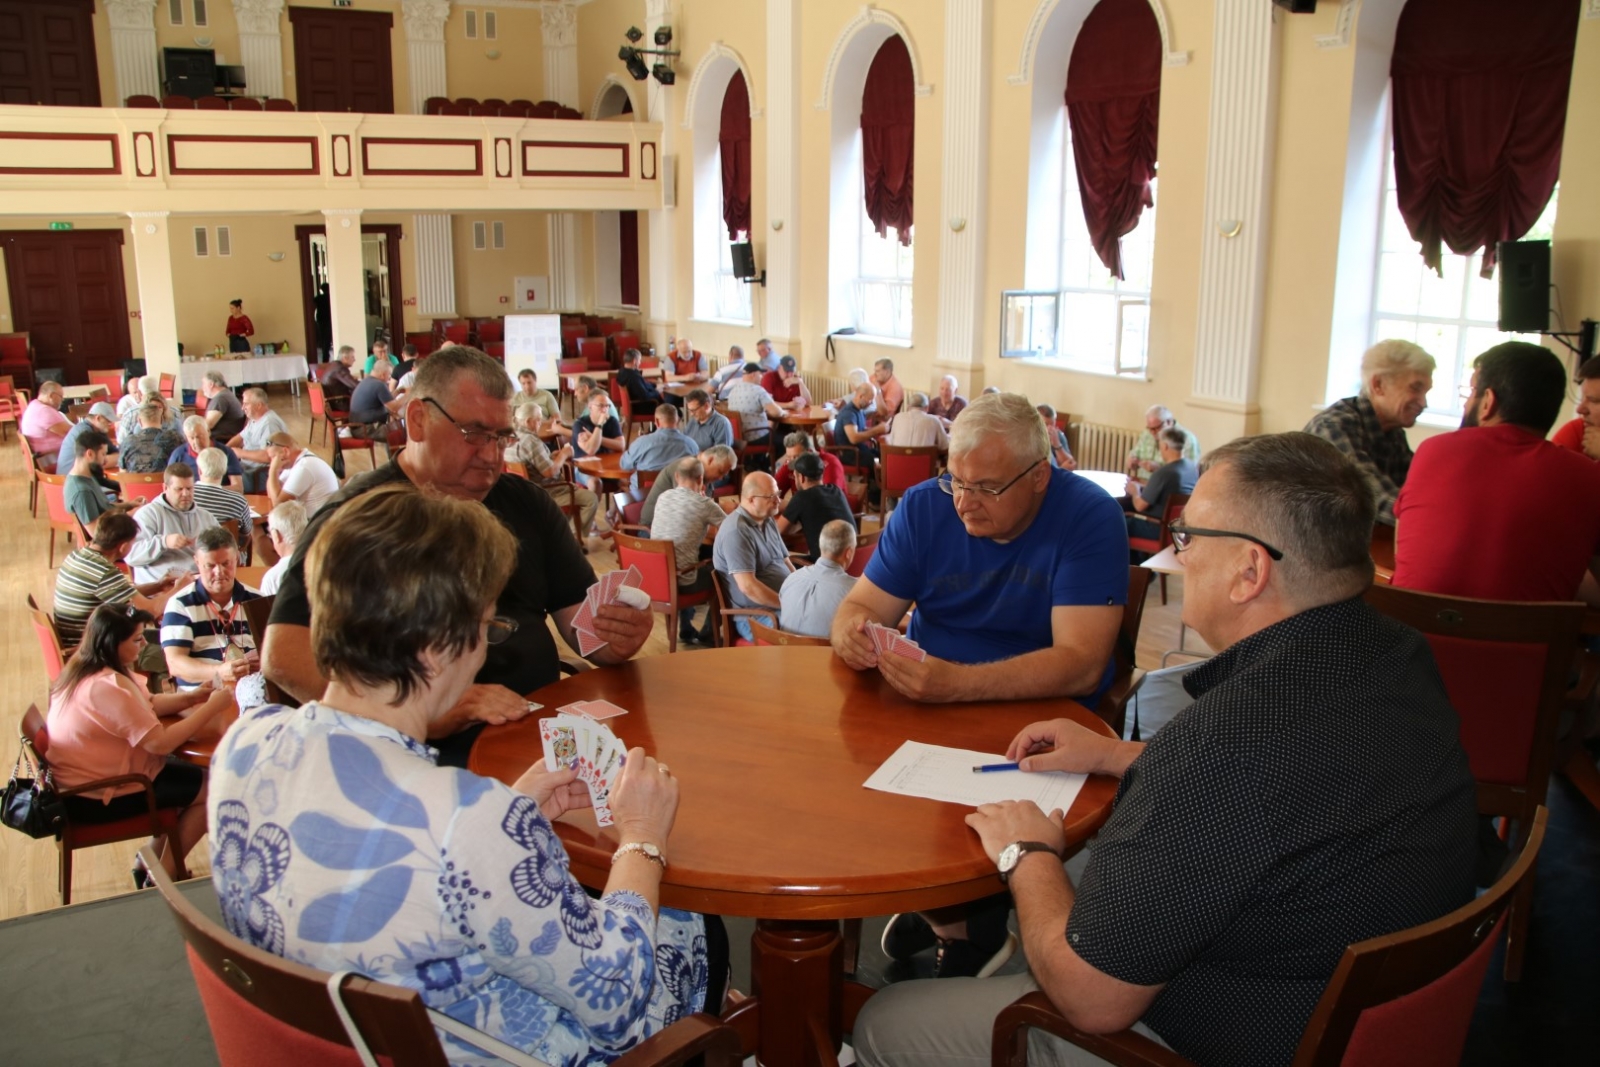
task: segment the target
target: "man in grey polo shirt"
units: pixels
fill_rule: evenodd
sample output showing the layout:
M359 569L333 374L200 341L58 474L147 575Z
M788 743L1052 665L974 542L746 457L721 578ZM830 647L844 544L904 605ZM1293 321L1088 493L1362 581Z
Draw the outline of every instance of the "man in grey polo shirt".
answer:
M744 479L739 506L720 527L713 548L713 566L726 580L732 608L771 609L775 617L779 602L779 590L793 569L788 559L788 552L773 520L780 500L775 480L768 473L754 472ZM737 633L748 642L754 640L747 615L734 618ZM774 617L768 616L768 625L775 625Z
M780 615L783 631L808 636L826 638L830 635L834 616L839 606L854 588L855 580L847 571L854 557L857 538L854 523L844 520L833 520L824 525L819 536L820 557L812 565L795 570L784 582L780 590Z
M674 475L687 458L697 458L704 465L704 483L708 490L717 482L725 478L737 465L737 457L732 448L726 445L716 445L701 451L697 457L687 457L672 462L662 469L644 502L639 521L646 526L652 525L656 504L663 493L674 487Z

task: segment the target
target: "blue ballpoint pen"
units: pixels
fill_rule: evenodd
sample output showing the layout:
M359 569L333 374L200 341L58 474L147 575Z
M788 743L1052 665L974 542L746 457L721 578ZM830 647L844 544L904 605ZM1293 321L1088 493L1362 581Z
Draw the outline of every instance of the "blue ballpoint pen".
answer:
M1002 763L982 765L976 765L971 768L973 773L988 773L992 772L1020 770L1020 765L1015 762Z

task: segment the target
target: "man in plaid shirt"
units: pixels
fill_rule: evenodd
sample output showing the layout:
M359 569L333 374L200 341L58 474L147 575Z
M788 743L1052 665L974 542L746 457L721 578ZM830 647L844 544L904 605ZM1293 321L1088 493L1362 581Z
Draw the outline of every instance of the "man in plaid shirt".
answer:
M1329 441L1356 461L1372 487L1378 507L1378 521L1391 525L1395 523L1393 507L1409 471L1413 453L1404 431L1415 423L1425 407L1436 364L1434 358L1418 345L1402 340L1384 340L1371 347L1363 356L1361 371L1362 389L1357 396L1341 399L1313 417L1303 430Z

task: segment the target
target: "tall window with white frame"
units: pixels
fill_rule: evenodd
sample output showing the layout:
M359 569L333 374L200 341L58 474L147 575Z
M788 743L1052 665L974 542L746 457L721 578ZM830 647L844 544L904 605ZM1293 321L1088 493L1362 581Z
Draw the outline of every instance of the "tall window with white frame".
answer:
M891 226L880 236L867 212L864 181L857 200L856 272L851 288L855 326L861 334L899 340L910 340L912 332L914 246L911 240L902 243L897 229Z
M749 325L753 323L752 285L737 276L732 255L732 243L750 242L749 199L749 89L741 71L734 71L713 108L697 114L696 127L709 127L714 116L718 118L715 137L695 138L694 266L694 304L695 318Z
M1121 256L1125 278L1119 279L1106 268L1095 249L1085 219L1073 152L1071 133L1064 107L1061 165L1062 204L1060 212L1059 253L1056 278L1060 295L1055 362L1076 369L1107 374L1142 376L1147 368L1151 282L1155 243L1156 207L1154 202L1140 213L1135 229L1121 238ZM1152 199L1156 202L1158 179L1148 183Z
M1464 256L1443 248L1441 260L1442 275L1427 268L1401 214L1398 199L1391 151L1385 162L1386 181L1369 343L1392 338L1414 342L1429 352L1438 361L1426 411L1442 419L1459 419L1465 403L1461 391L1470 385L1473 359L1491 346L1513 340L1541 343L1538 334L1503 333L1497 328L1499 300L1497 279L1481 277L1482 252ZM1559 184L1537 221L1523 239L1549 240L1554 230Z
M748 230L740 230L730 242L720 220L710 229L716 236L716 261L709 280L714 302L712 317L747 324L752 321L751 284L738 277L735 273L731 250L733 243L749 242L750 236ZM717 152L717 169L721 173L721 151L720 146Z

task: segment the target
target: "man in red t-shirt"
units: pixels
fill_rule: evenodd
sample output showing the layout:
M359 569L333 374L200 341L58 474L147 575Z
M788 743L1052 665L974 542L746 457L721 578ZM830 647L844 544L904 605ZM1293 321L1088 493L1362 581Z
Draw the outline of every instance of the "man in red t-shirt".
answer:
M815 452L815 446L809 433L805 431L793 431L784 438L786 451L774 473L780 494L786 494L795 488L793 473L790 464L802 454ZM848 494L846 473L841 460L834 453L820 453L824 469L821 483L836 486Z
M1522 342L1509 342L1491 348L1478 357L1461 430L1426 440L1417 451L1397 502L1395 587L1491 600L1558 601L1580 598L1600 607L1600 587L1589 575L1600 575L1600 465L1544 440L1564 403L1566 371L1560 359L1545 348Z
M1592 460L1600 460L1600 356L1586 360L1578 369L1577 381L1580 391L1576 412L1577 417L1563 425L1551 439L1554 444L1586 456Z
M811 407L812 400L807 387L797 370L797 363L793 356L784 356L779 362L778 369L766 372L761 379L761 385L780 406L801 410Z

